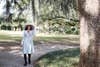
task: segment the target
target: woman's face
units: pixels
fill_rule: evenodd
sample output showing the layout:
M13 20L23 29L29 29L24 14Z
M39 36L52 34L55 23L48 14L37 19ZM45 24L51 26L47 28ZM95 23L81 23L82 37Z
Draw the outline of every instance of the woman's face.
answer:
M29 25L27 30L30 30L31 28Z

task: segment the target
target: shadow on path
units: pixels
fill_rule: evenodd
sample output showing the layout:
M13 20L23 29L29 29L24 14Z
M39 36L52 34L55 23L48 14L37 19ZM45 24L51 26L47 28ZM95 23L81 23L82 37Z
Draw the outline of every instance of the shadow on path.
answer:
M23 62L24 62L22 53L20 43L19 41L0 41L0 67L23 67ZM63 52L61 51L60 51L59 50L71 48L79 48L79 46L71 46L59 44L53 44L49 43L49 45L47 44L42 43L40 44L36 44L35 47L35 54L34 52L32 59L34 65L34 63L35 61L42 56L48 53L49 52L58 51L61 53ZM33 65L29 65L27 66L29 67L33 67Z

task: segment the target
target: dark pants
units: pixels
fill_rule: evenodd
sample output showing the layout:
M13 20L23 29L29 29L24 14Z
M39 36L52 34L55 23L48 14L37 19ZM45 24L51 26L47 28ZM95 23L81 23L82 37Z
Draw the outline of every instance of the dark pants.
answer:
M26 65L27 63L27 59L28 59L28 63L31 64L31 54L28 54L28 58L27 58L27 54L24 54L24 60Z

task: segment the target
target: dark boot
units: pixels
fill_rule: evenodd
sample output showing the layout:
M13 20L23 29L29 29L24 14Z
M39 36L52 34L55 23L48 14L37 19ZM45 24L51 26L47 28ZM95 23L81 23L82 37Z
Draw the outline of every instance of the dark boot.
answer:
M31 54L28 54L28 63L31 64Z
M24 54L24 62L25 60L24 66L27 66L27 56L28 55Z

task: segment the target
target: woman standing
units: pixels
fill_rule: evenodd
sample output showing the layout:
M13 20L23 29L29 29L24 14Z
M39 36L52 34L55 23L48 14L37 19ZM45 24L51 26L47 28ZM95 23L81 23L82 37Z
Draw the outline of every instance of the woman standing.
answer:
M27 63L31 64L31 55L34 51L33 39L34 33L34 26L32 25L26 25L25 28L24 35L23 33L23 38L21 43L23 51L24 57L24 62L25 60L24 66L27 66ZM28 63L27 61L28 59ZM28 56L28 57L27 58L27 56Z

